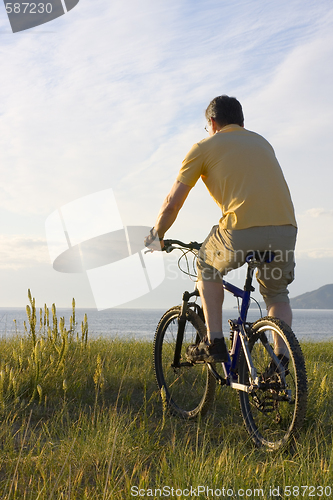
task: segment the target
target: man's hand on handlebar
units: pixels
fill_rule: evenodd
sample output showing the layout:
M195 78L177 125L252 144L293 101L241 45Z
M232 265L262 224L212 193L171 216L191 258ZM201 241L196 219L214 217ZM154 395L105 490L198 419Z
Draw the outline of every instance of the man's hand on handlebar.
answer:
M153 227L150 231L149 235L145 238L144 243L145 246L149 248L151 252L156 251L160 251L164 249L164 243L163 238L159 238L158 235L157 231Z

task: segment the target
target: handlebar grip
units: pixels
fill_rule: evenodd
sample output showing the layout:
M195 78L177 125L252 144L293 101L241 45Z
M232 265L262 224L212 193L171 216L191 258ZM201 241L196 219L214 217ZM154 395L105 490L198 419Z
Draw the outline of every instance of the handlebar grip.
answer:
M187 244L179 240L165 239L167 240L163 240L164 244L164 246L162 250L167 252L168 253L169 253L177 247L173 247L174 244L180 246L178 247L186 248L192 250L199 250L202 244L197 242L191 242Z
M164 252L169 253L176 247L172 247L172 241L174 240L163 240L164 245L162 249L162 251L166 251Z

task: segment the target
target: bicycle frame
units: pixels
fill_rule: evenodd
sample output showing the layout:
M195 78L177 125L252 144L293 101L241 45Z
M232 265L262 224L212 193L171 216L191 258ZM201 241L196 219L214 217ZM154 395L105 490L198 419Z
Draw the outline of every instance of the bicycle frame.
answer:
M239 317L235 321L229 320L230 325L233 331L233 342L228 361L222 364L225 377L225 383L235 389L247 392L249 391L249 387L237 382L237 366L241 349L243 348L249 369L249 373L254 384L258 385L259 381L258 380L256 369L253 364L246 337L245 324L250 303L251 291L253 291L252 282L253 274L255 266L248 262L247 278L246 279L244 290L241 289L223 280L223 285L224 289L231 293L236 297L241 299L241 305ZM214 375L219 383L223 383L220 376L212 366L208 367Z
M253 364L250 351L248 345L246 327L245 329L247 315L250 303L251 293L254 289L252 285L253 276L255 268L264 263L269 263L273 261L275 256L273 251L263 251L265 252L254 251L247 254L245 261L248 265L244 289L243 290L234 285L223 280L223 285L224 289L231 293L237 298L241 298L241 304L239 316L236 320L228 320L233 332L233 341L231 350L227 361L222 364L225 379L218 373L213 365L208 363L208 368L220 385L228 385L237 390L247 392L251 392L254 388L263 387L257 375L257 371ZM197 303L189 303L190 298L194 296L199 296L199 292L196 288L193 293L184 292L181 312L178 322L178 328L173 366L175 368L182 366L190 365L191 363L180 361L183 340L186 321L186 312L188 307L194 307L198 315L205 321L202 309ZM238 384L237 365L242 348L245 356L249 371L250 385ZM201 244L194 242L186 244L178 240L164 240L165 246L164 248L168 253L174 249L173 244L181 245L180 247L192 250L200 250ZM276 355L263 334L262 341L264 346L274 362L278 365L279 361ZM285 383L284 374L282 378ZM196 341L201 340L197 337Z
M244 290L241 289L223 279L223 285L224 289L231 293L237 298L241 298L241 304L239 316L236 320L229 320L233 333L233 341L231 350L227 362L222 363L224 378L217 372L214 366L208 363L209 369L220 385L228 385L234 389L246 392L250 392L256 387L260 387L260 383L256 369L253 364L250 351L248 345L246 330L245 328L247 315L250 303L251 293L254 289L252 285L254 270L258 265L264 262L271 262L274 258L274 254L269 251L269 256L255 252L248 255L246 259L248 266ZM184 292L181 313L179 317L177 338L173 366L176 367L188 363L180 363L180 355L183 339L186 320L186 311L188 307L194 307L201 318L204 320L204 316L201 307L195 303L189 303L189 299L194 296L199 296L199 292L196 288L193 293ZM250 380L250 385L238 384L237 366L241 350L242 348L248 365ZM273 350L263 336L263 342L264 346L274 360L278 365L279 362Z

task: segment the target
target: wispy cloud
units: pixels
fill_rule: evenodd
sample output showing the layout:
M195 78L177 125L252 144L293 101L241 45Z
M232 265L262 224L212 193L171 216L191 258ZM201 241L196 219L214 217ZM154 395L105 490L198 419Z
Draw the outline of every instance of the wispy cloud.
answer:
M299 258L303 258L301 259L307 258L312 259L317 261L327 259L332 259L333 257L333 249L331 248L312 248L314 249L297 251L296 254L296 259Z
M307 210L305 214L306 217L316 218L321 217L333 217L333 209L329 210L322 208L314 208Z
M299 214L297 218L299 226L297 249L297 256L301 258L308 258L315 259L318 261L333 258L333 226L332 221L333 213L333 209L315 208L311 208ZM327 269L327 273L331 272L332 267L331 264L329 269Z
M163 176L165 165L179 158L172 149L184 137L184 153L199 136L194 130L203 124L203 111L211 97L222 92L239 93L245 100L250 123L255 123L258 113L251 105L253 91L257 93L256 102L259 107L263 104L267 114L259 113L264 127L274 89L279 87L279 79L265 92L268 77L293 49L315 35L330 7L325 2L314 7L310 2L287 2L262 4L258 2L238 1L231 5L213 1L202 4L198 2L186 2L181 5L174 0L163 6L149 0L143 8L133 1L125 2L83 4L53 24L56 33L33 38L21 35L5 42L0 58L3 75L0 97L3 106L0 121L0 162L7 175L3 176L1 205L9 211L39 213L45 213L70 200L108 185L114 187L129 174L136 174L142 166L151 163L158 152L164 150L164 160L155 166ZM288 73L288 66L280 68L283 75ZM184 129L192 129L192 134L184 134Z
M5 236L0 234L0 269L10 269L17 270L21 268L31 267L40 264L44 264L50 262L46 240L42 238L32 238L25 236L17 235Z

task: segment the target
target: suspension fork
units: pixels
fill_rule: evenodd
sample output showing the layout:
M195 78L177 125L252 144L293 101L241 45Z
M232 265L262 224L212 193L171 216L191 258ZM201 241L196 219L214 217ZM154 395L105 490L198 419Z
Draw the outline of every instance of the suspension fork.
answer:
M180 368L180 363L181 351L184 335L185 329L187 312L188 308L188 303L191 297L195 296L199 296L199 292L196 288L192 293L185 291L183 295L182 302L181 310L180 314L178 318L178 328L175 348L174 359L172 367L176 368Z

